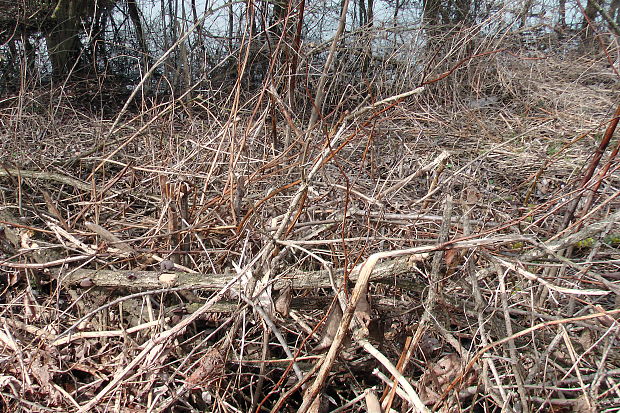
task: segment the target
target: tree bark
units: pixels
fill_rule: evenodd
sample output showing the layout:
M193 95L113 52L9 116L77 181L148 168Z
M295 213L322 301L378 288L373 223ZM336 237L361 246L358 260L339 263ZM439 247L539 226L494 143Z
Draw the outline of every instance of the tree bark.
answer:
M147 45L140 17L140 12L138 8L137 4L135 0L128 0L127 4L128 8L129 15L136 32L136 35L142 56L143 68L143 72L147 72L149 68L149 54Z
M237 275L233 272L227 272L219 274L209 274L174 272L127 270L106 270L76 269L71 271L66 275L59 275L59 279L65 286L80 286L87 280L89 286L108 288L120 288L134 290L158 289L167 287L198 288L206 290L218 290L222 288ZM412 289L419 284L422 288L425 282L412 278L417 262L409 257L403 257L385 261L379 264L374 268L370 279L374 281L385 279L391 280L398 279L403 288ZM331 287L330 274L325 270L318 271L294 271L285 275L273 285L276 291L288 286L295 289L304 289L327 288ZM335 284L342 282L344 270L333 270ZM348 277L352 282L357 279L361 266L357 266L349 273Z
M69 76L74 69L79 69L81 65L78 61L82 48L82 44L79 38L80 26L80 16L81 6L84 6L81 1L73 0L60 0L51 17L55 24L53 28L46 35L46 43L54 77L60 78Z

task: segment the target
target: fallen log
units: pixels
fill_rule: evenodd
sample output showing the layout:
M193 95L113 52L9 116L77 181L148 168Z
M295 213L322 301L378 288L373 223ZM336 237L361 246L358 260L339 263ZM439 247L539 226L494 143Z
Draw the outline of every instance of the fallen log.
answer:
M98 287L109 288L124 288L134 290L142 290L159 289L169 287L193 289L218 290L222 288L237 275L232 271L217 274L209 273L190 273L171 271L161 271L94 269L80 268L63 272L55 272L60 284L67 286ZM292 270L281 274L274 280L274 289L279 290L289 285L294 289L303 289L326 288L331 286L329 270L310 271ZM401 279L405 281L417 278L413 273L417 264L425 255L400 257L380 263L374 269L370 277L371 281L390 279ZM344 275L344 270L333 270L334 281L337 285L342 282ZM349 272L349 279L353 281L357 280L361 266L357 266Z

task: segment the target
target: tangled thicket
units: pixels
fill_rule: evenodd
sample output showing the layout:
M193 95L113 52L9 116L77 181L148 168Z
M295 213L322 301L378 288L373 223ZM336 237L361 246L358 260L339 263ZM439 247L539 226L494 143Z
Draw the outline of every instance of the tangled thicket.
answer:
M259 411L263 410L372 411L373 399L398 411L612 411L620 406L618 336L620 279L619 176L614 147L600 147L606 133L613 133L619 83L604 54L572 49L545 55L514 52L514 38L486 38L441 46L455 52L427 78L413 78L405 50L401 61L374 61L374 80L365 83L349 70L363 61L340 60L326 88L325 115L317 128L304 129L313 107L295 113L281 98L281 85L183 98L147 106L147 100L129 105L117 120L85 103L93 85L75 84L54 91L25 91L3 102L0 176L1 400L4 411ZM394 392L394 377L382 355L402 374ZM409 89L410 95L389 99Z

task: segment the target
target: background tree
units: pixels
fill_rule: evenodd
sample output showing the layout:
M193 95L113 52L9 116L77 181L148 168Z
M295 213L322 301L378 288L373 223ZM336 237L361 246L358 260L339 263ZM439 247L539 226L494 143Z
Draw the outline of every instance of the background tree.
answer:
M29 73L29 81L103 76L125 84L116 84L121 88L129 88L138 83L163 53L170 52L142 85L147 93L184 95L191 101L191 89L226 91L240 75L246 91L272 83L279 90L286 89L287 100L292 108L299 102L311 103L304 90L317 79L318 71L327 56L325 47L302 51L303 44L329 44L341 7L341 3L327 0L258 2L247 3L236 1L219 4L198 0L162 0L158 2L142 0L67 0L15 3L4 0L0 9L0 33L4 46L0 46L3 56L0 87L15 87L23 73ZM368 82L368 74L373 64L395 57L413 40L415 28L422 28L427 34L418 46L421 54L425 50L437 55L445 46L447 54L442 60L447 69L452 61L450 47L457 38L466 39L459 31L482 23L493 13L499 15L493 2L486 0L356 0L349 11L343 38L340 41L336 66L339 70L330 87ZM560 32L581 29L585 35L588 30L588 20L595 24L602 15L612 29L619 17L617 0L612 0L603 13L598 9L603 6L594 0L588 0L581 17L577 2L561 0L556 4L546 0L526 0L503 6L501 18L495 17L493 30L509 32L515 28L558 22ZM422 55L406 57L413 66ZM301 72L309 83L300 88ZM396 25L397 30L382 31L386 25ZM299 72L299 63L305 59L306 66ZM282 83L274 78L276 74L282 77ZM379 76L387 78L388 70ZM510 19L517 19L514 27Z

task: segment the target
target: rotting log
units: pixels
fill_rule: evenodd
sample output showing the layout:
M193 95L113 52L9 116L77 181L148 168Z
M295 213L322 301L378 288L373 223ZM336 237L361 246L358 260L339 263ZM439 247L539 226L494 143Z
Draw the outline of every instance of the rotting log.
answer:
M209 273L195 273L129 270L116 270L104 269L98 270L81 268L56 274L60 283L66 286L88 286L108 288L125 288L133 290L140 290L159 289L169 287L193 289L218 290L222 288L237 275L231 271L217 274ZM294 270L289 272L282 273L274 283L274 289L279 290L290 284L293 289L303 289L326 288L331 286L329 270L309 271ZM370 281L392 279L410 279L418 261L413 257L400 257L391 260L387 260L376 266L371 275ZM334 282L338 285L343 281L344 271L341 269L333 271ZM361 266L357 266L349 273L349 279L353 281L357 280Z

